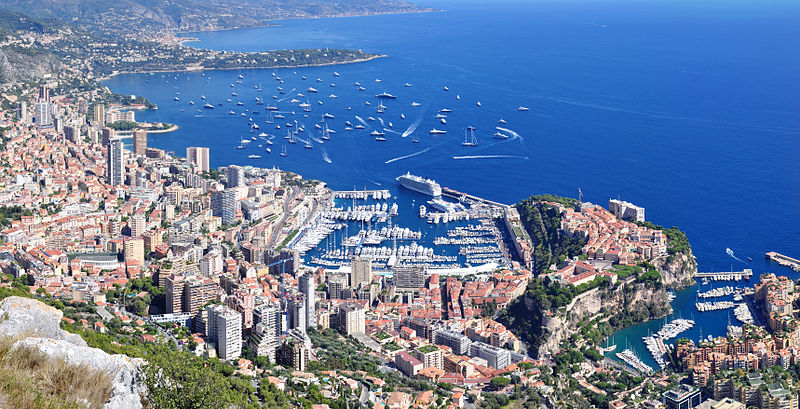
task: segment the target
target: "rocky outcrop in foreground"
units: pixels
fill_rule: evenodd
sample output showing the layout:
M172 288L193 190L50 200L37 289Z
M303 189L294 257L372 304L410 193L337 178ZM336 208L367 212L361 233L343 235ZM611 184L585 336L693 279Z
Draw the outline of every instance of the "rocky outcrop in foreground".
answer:
M70 365L85 365L91 368L104 371L112 378L113 390L111 398L105 405L105 409L142 408L140 394L145 390L140 380L138 368L142 363L142 359L133 359L123 355L111 355L99 349L88 347L81 337L63 330L60 327L62 312L33 299L18 297L10 297L0 302L0 335L18 338L13 348L28 347L39 351L49 357L56 359L63 359Z

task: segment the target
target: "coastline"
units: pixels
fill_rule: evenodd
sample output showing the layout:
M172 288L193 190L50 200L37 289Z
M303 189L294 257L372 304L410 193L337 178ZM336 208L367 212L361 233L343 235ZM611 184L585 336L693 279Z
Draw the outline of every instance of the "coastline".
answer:
M272 24L271 22L302 20L332 19L366 17L389 15L415 14L424 13L442 12L445 10L439 9L427 8L422 10L412 11L380 12L360 14L340 15L312 16L305 16L291 17L274 20L267 20L265 25L260 25L207 29L192 30L188 31L177 30L171 33L177 37L183 34L230 31L235 30L260 28L281 27L283 24ZM186 39L191 41L191 38Z
M177 125L175 124L171 124L173 125L166 129L154 130L146 130L147 134L157 134L173 132L181 128Z
M156 70L134 71L122 71L113 73L106 76L94 78L99 82L105 81L119 75L130 74L143 74L166 73L189 72L222 71L252 69L272 69L295 68L331 66L368 62L380 58L385 58L389 55L379 54L370 57L357 59L346 61L314 64L296 65L283 65L259 67L245 66L217 68L209 67L193 67Z

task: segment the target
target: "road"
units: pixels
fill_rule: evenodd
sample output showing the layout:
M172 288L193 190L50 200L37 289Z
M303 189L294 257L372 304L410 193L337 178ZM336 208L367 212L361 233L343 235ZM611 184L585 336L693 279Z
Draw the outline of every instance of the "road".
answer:
M290 215L290 205L298 193L293 188L287 188L292 192L287 194L283 206L283 213L282 217L278 223L276 224L276 228L274 229L269 242L267 246L269 248L274 248L274 244L276 240L280 235L280 232L286 220Z

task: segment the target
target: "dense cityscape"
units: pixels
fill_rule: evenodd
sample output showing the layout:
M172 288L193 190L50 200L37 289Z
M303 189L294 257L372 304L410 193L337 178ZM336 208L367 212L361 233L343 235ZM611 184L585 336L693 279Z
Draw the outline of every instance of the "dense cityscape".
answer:
M800 326L796 283L787 276L765 273L745 285L699 289L710 282L751 280L752 270L699 273L687 236L677 227L665 228L646 221L644 207L611 197L606 206L572 198L541 194L511 205L463 193L410 173L397 176L398 187L420 196L413 209L423 223L442 227L427 248L418 244L424 233L398 222L399 206L388 189L341 191L284 169L234 165L212 168L213 148L193 145L178 154L148 145L148 136L176 131L176 124L137 121L137 113L158 108L143 96L125 97L99 85L97 78L124 73L320 65L368 61L380 55L353 50L286 50L257 53L222 52L185 47L168 30L151 40L94 38L72 26L30 30L26 24L7 32L2 47L31 50L59 58L38 77L6 74L0 118L0 315L0 407L16 401L19 407L161 407L450 408L622 408L797 409L800 374ZM726 336L692 340L680 335L696 325L694 315L733 308ZM644 358L626 345L608 343L615 332L650 320L663 320L660 330L643 338L651 357ZM675 293L698 284L693 316L675 317L670 303ZM799 261L772 251L765 256L786 267L800 268Z

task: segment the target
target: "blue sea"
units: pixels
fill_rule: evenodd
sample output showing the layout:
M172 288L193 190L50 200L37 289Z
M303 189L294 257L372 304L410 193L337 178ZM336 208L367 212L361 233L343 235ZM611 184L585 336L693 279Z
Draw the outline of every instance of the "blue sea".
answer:
M424 1L441 12L348 18L280 21L276 27L187 34L200 40L189 45L224 50L253 51L289 48L355 48L388 56L370 62L338 66L269 70L245 70L117 76L104 83L116 92L145 96L160 106L157 111L137 113L137 119L172 122L182 127L177 132L150 136L148 144L184 155L186 146L211 146L211 166L238 164L280 168L325 181L334 189L396 188L394 178L407 171L434 178L445 186L510 204L533 194L548 193L576 197L580 187L584 200L606 205L609 198L620 198L645 207L647 219L657 224L679 226L689 236L701 272L751 268L757 273L774 272L798 278L798 274L764 260L764 252L772 250L800 258L800 46L800 3L785 1L551 1L486 2ZM699 325L687 333L690 337L725 334L727 312L699 313L693 310L695 288L680 293L673 305L685 318L692 314ZM322 145L313 139L313 150L287 144L288 157L279 157L287 122L305 125L303 140L321 136L314 126L325 112L336 117L326 122L336 133ZM642 356L647 354L639 337L661 325L657 321L624 330L614 339L619 345L626 337ZM271 155L253 141L246 149L235 149L239 142L262 131L276 136ZM266 121L265 106L276 103L285 114L280 131ZM307 118L289 99L302 92L313 107ZM376 93L396 94L383 115L376 112ZM466 126L476 127L478 147L462 147ZM410 201L423 198L403 191L400 212L411 212ZM369 131L386 128L386 142L376 142ZM345 121L359 124L363 119L366 130L345 131ZM451 109L444 125L434 115L443 108ZM201 94L217 108L203 111ZM492 138L500 126L509 139ZM428 135L432 128L448 130L446 135ZM261 128L250 134L249 117ZM266 105L254 104L261 96Z

